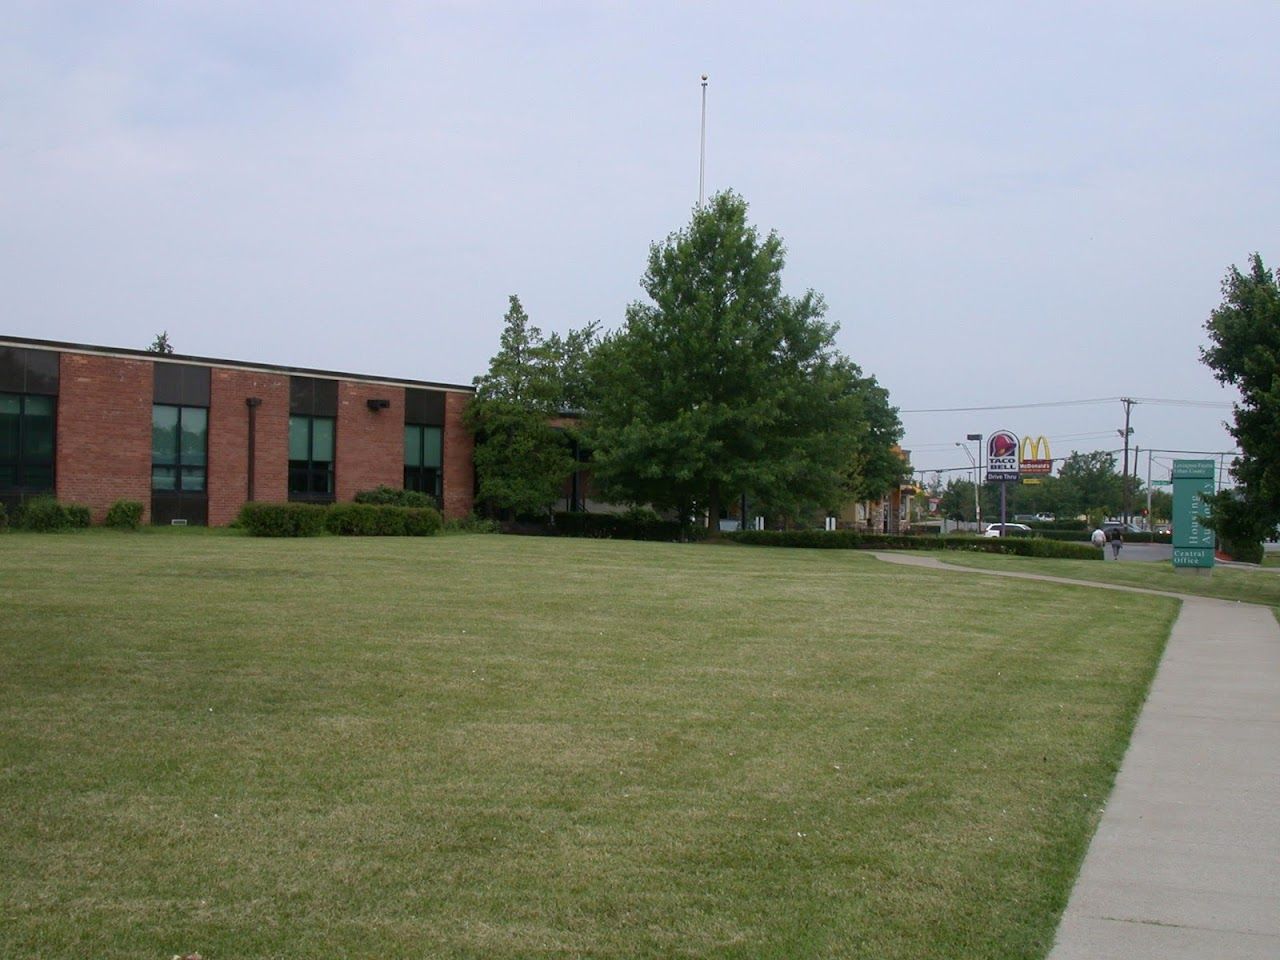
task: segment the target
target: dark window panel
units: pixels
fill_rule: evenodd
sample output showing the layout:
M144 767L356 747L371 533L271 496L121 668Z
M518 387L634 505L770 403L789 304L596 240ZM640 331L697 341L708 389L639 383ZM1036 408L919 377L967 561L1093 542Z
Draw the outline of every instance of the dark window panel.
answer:
M314 404L313 415L321 417L337 417L337 402L338 384L337 380L321 379L316 379L314 391Z
M409 424L443 425L445 409L445 392L416 388L407 388L405 392L405 422Z
M318 378L295 376L290 378L290 413L294 415L310 416L337 417L337 381Z
M207 407L210 402L210 371L208 367L158 361L154 363L154 403Z
M59 354L53 351L0 346L0 391L19 393L30 393L54 395L58 394L59 374Z
M306 416L312 415L314 403L314 378L295 376L290 378L290 414Z

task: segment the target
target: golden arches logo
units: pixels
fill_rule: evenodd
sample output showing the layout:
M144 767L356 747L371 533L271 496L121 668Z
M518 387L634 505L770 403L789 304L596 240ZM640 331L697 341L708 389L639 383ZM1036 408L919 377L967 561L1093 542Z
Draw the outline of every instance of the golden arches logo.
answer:
M1048 475L1052 469L1052 458L1048 439L1042 435L1034 437L1025 434L1021 439L1019 453L1019 461L1020 472L1025 475Z

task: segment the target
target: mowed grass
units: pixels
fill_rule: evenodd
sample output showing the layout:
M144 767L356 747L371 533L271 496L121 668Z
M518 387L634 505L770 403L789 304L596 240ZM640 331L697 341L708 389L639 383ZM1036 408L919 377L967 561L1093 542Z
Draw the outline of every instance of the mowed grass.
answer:
M944 562L970 568L1034 573L1093 582L1109 583L1181 594L1253 603L1280 608L1280 575L1257 568L1216 566L1208 573L1173 568L1171 562L1107 562L1020 557L941 550L934 555Z
M150 958L197 950L208 960L253 957L726 957L1009 958L1044 956L1178 606L1162 598L893 567L853 552L483 537L277 541L233 537L94 533L0 538L0 957Z

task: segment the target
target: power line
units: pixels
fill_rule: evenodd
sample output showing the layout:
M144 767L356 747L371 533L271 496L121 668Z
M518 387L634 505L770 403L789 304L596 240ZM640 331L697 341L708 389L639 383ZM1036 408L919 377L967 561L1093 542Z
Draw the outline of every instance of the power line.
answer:
M1040 402L1034 403L944 408L930 408L899 410L900 414L945 413L974 412L1066 406L1076 406L1114 402L1121 398L1115 397L1078 400Z
M1110 397L1014 404L936 408L900 409L899 414L950 413L992 411L1060 407L1065 407L1125 402L1158 405L1226 409L1231 409L1234 405L1228 402L1218 401L1131 397Z

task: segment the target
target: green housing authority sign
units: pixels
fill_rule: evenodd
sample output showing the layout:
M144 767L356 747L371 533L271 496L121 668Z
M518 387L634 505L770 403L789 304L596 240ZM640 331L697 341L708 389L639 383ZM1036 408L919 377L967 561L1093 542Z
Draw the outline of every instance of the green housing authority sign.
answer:
M1210 510L1205 497L1215 493L1215 462L1211 460L1175 460L1173 466L1173 567L1214 567L1215 534L1203 522Z

